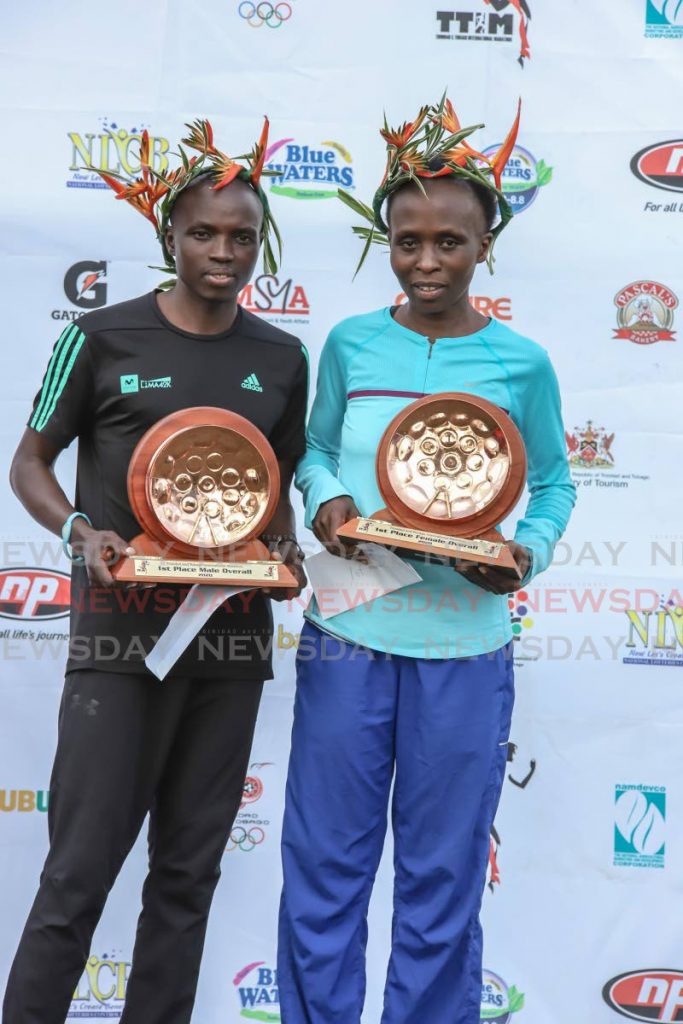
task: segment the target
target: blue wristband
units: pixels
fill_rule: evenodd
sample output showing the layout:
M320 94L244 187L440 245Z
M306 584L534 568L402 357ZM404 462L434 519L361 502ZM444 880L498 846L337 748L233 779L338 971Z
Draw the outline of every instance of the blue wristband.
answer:
M88 525L92 527L92 523L90 519L86 514L79 511L74 511L67 519L63 525L61 531L62 544L63 550L67 558L74 564L79 565L83 565L85 561L84 556L74 556L70 545L72 526L75 519L79 517L85 519Z

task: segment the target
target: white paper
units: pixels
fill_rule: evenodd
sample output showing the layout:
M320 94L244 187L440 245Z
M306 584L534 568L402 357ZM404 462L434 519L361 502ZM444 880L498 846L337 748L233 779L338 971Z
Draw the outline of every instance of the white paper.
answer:
M326 620L353 608L410 585L423 579L412 566L386 547L370 543L361 543L356 546L365 553L369 563L365 564L355 559L345 559L323 551L307 558L305 564L306 571L317 600L321 617Z
M225 600L250 588L246 586L239 587L202 584L195 584L190 589L185 600L172 617L163 633L144 661L148 669L162 681L183 652L199 632L210 617Z

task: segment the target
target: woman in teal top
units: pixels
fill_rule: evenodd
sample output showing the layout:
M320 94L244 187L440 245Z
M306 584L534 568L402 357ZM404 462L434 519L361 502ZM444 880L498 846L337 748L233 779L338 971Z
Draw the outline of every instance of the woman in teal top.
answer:
M279 991L284 1024L359 1024L363 1003L367 905L382 848L391 783L396 876L392 946L382 1024L479 1024L482 938L478 915L485 879L490 830L503 779L513 695L511 631L506 594L519 587L519 577L510 570L472 566L456 571L444 565L416 563L421 582L323 621L314 601L308 610L297 667L297 696L283 835L284 888L280 916ZM545 349L473 310L467 294L476 265L490 259L493 240L511 216L500 190L500 175L515 141L517 122L496 159L483 165L446 100L396 132L384 129L389 151L388 169L372 210L350 202L373 218L367 241L386 226L392 267L408 300L404 305L346 319L332 330L321 356L317 390L308 428L306 452L295 477L305 499L307 523L327 548L338 551L337 528L356 515L370 515L383 506L375 475L375 452L389 420L418 397L444 391L468 392L505 408L523 434L529 462L529 502L510 545L525 583L548 566L576 498L567 463L557 381Z

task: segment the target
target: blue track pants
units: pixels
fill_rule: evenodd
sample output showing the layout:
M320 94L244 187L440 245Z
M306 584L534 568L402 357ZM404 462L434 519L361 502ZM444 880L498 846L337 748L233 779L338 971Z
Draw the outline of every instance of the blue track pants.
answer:
M480 1024L482 940L479 912L486 874L490 830L503 782L514 693L511 645L487 655L461 660L424 660L372 651L340 641L306 623L297 659L297 692L283 831L284 886L280 910L278 972L282 1024L359 1024L364 1000L368 904L384 841L391 784L395 774L392 812L395 852L395 876L392 945L381 1024Z

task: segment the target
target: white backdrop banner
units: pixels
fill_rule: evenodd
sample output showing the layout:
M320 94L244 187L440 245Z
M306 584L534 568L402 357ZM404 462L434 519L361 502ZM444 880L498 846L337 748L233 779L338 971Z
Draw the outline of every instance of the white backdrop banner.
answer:
M368 201L383 171L382 116L398 123L448 90L464 123L487 122L477 142L499 145L523 97L522 128L503 180L516 215L497 248L496 275L478 270L473 289L476 307L540 342L551 354L562 386L568 453L578 490L578 507L549 572L509 600L515 638L518 692L505 788L491 843L491 862L483 906L486 940L482 1019L493 1024L615 1024L618 1019L683 1022L683 958L677 902L683 870L683 712L677 687L683 685L683 583L681 370L683 187L683 4L674 0L550 3L546 0L351 0L343 5L302 0L210 0L194 5L175 0L121 1L108 12L78 0L38 1L4 10L1 74L5 156L0 163L0 285L6 326L0 377L0 464L5 474L51 347L66 324L90 309L136 296L156 285L158 254L145 221L117 203L87 165L135 173L140 132L149 129L157 168L162 168L186 121L208 115L225 147L240 153L251 144L266 111L271 119L271 165L282 173L265 184L285 240L284 264L276 277L258 274L241 296L245 307L303 337L315 367L328 330L341 318L402 300L384 252L374 251L354 283L351 278L359 253L350 212L333 197L339 185ZM4 983L46 852L46 810L68 626L69 568L56 541L34 525L6 488L0 500L0 702L0 986ZM295 650L308 594L276 611L276 679L267 685L242 804L227 849L212 915L194 1019L202 1024L280 1021L276 968L276 923L281 874L278 850L292 713ZM146 858L141 837L112 892L69 1014L85 1023L121 1016ZM391 926L391 843L389 837L371 906L365 1024L379 1021ZM59 479L73 486L74 451L59 460Z

